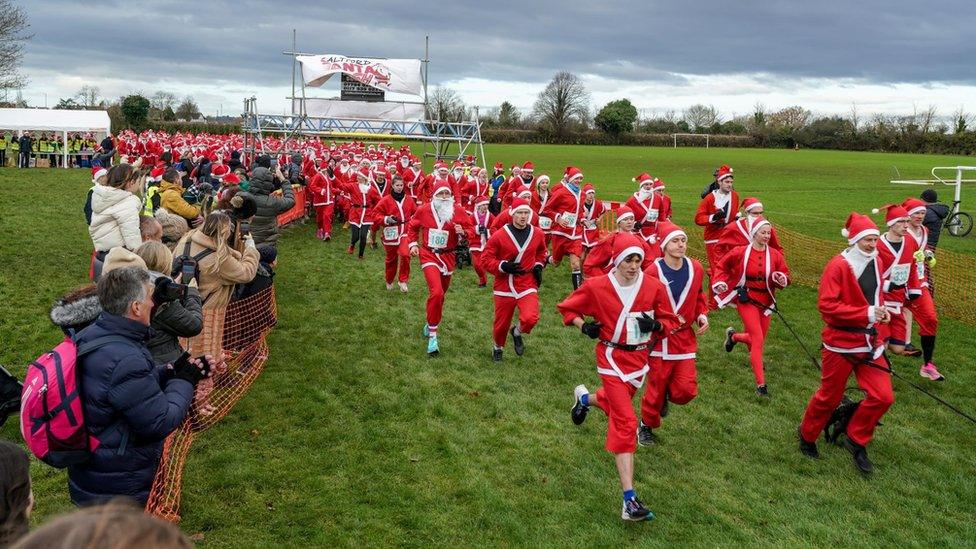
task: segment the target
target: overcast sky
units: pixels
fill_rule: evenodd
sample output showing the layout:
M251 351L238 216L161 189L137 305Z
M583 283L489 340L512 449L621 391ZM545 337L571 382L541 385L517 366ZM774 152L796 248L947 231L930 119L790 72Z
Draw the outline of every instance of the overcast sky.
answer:
M291 28L297 29L299 51L382 57L423 57L424 35L430 35L430 82L455 88L469 105L496 106L505 100L530 109L536 95L555 72L566 69L583 77L595 107L624 96L648 112L682 109L697 102L716 105L723 117L750 112L757 101L772 110L797 103L818 113L847 113L855 102L859 112L908 113L935 105L945 116L960 108L976 112L976 39L972 25L976 18L976 3L969 1L910 2L902 0L810 1L572 1L410 2L396 1L320 2L277 0L138 1L11 0L26 9L35 37L28 43L22 70L31 80L23 92L30 104L51 106L89 83L111 99L138 90L149 96L158 89L195 97L205 114L240 114L243 97L256 95L262 112L282 112L291 86L291 60L280 52L291 48Z

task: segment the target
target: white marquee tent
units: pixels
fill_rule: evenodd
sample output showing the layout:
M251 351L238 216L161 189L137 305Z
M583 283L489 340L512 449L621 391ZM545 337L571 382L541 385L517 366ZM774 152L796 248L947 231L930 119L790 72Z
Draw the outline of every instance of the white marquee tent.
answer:
M67 132L90 132L104 135L110 132L111 128L110 118L105 110L66 110L15 108L0 108L0 130L60 132L63 142L62 153L65 157L62 165L67 167Z

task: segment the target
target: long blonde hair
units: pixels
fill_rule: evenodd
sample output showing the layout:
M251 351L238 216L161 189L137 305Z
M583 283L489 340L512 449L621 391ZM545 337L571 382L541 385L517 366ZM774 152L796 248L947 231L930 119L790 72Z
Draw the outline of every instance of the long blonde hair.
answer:
M173 254L166 245L159 241L146 241L134 252L144 260L149 270L169 275L173 265Z
M200 229L201 233L209 237L214 241L215 247L214 254L217 260L213 264L212 272L216 272L221 261L225 259L229 254L229 247L228 242L233 230L233 226L230 216L223 212L218 210L210 213L205 219Z

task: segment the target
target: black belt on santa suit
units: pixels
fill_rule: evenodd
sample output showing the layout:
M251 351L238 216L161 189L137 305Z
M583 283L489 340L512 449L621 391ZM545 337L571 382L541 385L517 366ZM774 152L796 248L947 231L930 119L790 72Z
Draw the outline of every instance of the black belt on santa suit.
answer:
M621 344L606 340L600 339L599 342L610 348L623 350L626 351L636 351L645 350L649 348L648 344L631 345L627 344Z
M434 249L425 246L424 249L432 253L437 254L447 254L456 252L457 248Z

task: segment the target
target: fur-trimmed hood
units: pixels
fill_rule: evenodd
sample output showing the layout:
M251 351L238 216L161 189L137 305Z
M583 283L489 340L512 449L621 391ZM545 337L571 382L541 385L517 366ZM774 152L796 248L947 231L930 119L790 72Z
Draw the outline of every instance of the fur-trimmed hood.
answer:
M52 323L67 334L70 330L79 331L95 321L102 311L98 298L96 285L93 284L76 289L56 301L52 307L49 315Z

